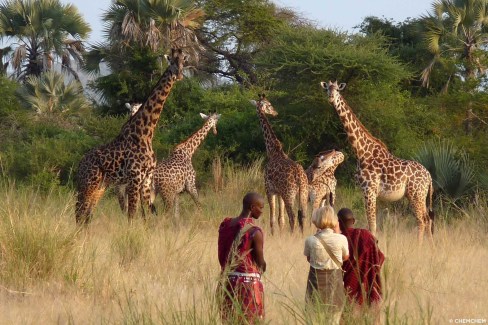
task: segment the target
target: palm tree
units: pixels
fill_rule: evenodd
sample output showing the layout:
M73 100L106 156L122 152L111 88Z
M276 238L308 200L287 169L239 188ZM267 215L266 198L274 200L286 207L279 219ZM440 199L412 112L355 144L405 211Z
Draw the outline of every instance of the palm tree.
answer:
M74 70L70 58L81 64L83 48L82 41L91 30L89 26L83 19L76 7L70 4L66 5L61 4L59 0L5 0L0 5L0 36L13 42L14 51L11 62L17 78L23 80L30 75L39 76L42 72L52 68L55 57L60 57L63 70L69 72L78 80L78 76Z
M112 112L124 113L122 102L142 101L153 86L147 81L160 74L163 68L162 55L170 48L180 48L187 52L193 60L197 60L200 49L193 30L200 25L200 20L203 16L203 11L197 7L194 0L118 0L113 3L104 14L102 18L105 22L104 34L106 42L94 44L85 56L85 71L94 74L99 73L103 62L110 71L110 75L98 78L89 85L100 97L107 106L102 110Z
M141 46L148 46L151 50L156 51L172 47L193 50L198 46L193 30L200 25L200 20L204 14L203 10L197 7L194 0L116 0L104 14L103 19L106 23L105 33L108 39L113 43L114 41L125 46L135 42Z
M20 101L25 107L33 109L39 114L43 115L55 113L62 113L71 110L78 110L82 108L87 107L87 103L83 93L83 89L80 82L73 80L66 83L64 79L63 75L53 70L43 72L40 76L31 75L26 78L25 82L17 92L17 95Z
M432 13L422 18L422 23L424 38L429 51L434 55L432 60L422 72L421 77L423 86L428 87L431 73L435 65L441 63L448 63L452 67L456 67L457 73L467 80L474 79L484 73L486 69L482 63L482 58L486 55L485 50L488 40L488 35L487 31L488 23L488 0L438 0L432 4ZM449 79L446 84L447 87Z

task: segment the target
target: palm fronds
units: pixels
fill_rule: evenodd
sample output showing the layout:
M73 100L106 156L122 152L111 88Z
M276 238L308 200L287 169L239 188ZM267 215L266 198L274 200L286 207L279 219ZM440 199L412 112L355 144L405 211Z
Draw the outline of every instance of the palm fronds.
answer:
M450 141L433 141L425 144L419 151L416 156L416 160L426 167L431 174L434 184L435 190L455 202L468 196L477 187L475 169L473 163L469 160L469 156L463 150L457 149Z

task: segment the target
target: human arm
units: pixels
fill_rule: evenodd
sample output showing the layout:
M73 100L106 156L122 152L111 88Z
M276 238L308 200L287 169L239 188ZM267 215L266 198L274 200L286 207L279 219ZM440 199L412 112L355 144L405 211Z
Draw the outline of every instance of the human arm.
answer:
M263 241L263 236L262 231L258 230L254 232L252 240L253 255L256 265L260 268L263 273L266 271L266 263L264 259Z

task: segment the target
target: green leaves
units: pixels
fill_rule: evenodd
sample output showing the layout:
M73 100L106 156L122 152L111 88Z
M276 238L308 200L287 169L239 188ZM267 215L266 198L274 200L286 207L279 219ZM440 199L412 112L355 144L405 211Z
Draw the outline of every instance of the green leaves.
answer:
M83 91L80 83L73 80L65 83L63 75L55 71L51 70L41 74L39 77L33 76L28 77L25 84L20 88L17 94L20 101L25 107L34 109L39 114L44 114L61 113L70 110L76 110L84 108L88 105L83 93Z
M467 195L471 194L476 185L475 173L475 169L467 154L462 150L457 149L450 141L433 141L425 144L419 151L416 157L417 160L428 169L432 176L435 189L454 202L466 197Z
M54 62L53 53L58 56L63 57L62 66L67 68L77 79L77 75L66 57L72 55L77 62L81 64L81 56L74 53L73 40L79 41L87 36L91 29L73 5L64 5L58 0L6 0L0 6L0 37L15 38L19 46L15 49L12 63L17 78L23 80L30 75L39 76L43 71L51 69ZM79 45L78 51L83 49Z

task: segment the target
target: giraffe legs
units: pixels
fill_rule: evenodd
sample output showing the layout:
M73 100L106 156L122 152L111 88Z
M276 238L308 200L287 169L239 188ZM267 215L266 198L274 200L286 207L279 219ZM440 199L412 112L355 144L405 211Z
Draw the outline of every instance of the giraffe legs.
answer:
M124 185L120 185L115 188L119 204L119 205L121 209L124 213L127 213L128 209L128 202L125 191L125 187Z
M285 205L284 201L282 197L278 195L279 207L279 211L278 220L280 231L282 231L284 227L284 221L285 209Z
M425 230L427 230L427 234L429 237L429 241L434 245L432 230L432 221L428 213L426 204L425 203L425 195L417 195L413 196L406 196L410 202L411 207L414 212L415 216L417 220L418 230L418 241L420 246L423 241Z
M84 177L83 179L78 181L78 192L76 206L76 224L88 224L92 215L92 211L98 202L101 197L104 193L106 186L103 181L103 176L101 172L98 168L93 168L87 175L83 175Z
M295 215L293 209L293 201L287 200L285 200L285 207L288 215L290 226L290 228L292 233L294 232L295 224Z
M132 222L137 210L138 205L140 197L141 197L141 188L142 184L134 183L132 184L128 184L126 188L126 192L128 199L128 218L130 223Z
M271 233L273 236L274 232L275 214L275 197L276 195L269 192L267 192L267 196L269 205L270 213L270 223Z
M200 211L201 207L201 204L199 200L199 197L198 192L196 186L194 182L187 182L186 186L186 190L190 195L197 206L197 207Z
M376 238L376 203L377 197L375 193L370 189L368 189L364 194L365 198L366 210L368 225L370 231Z

